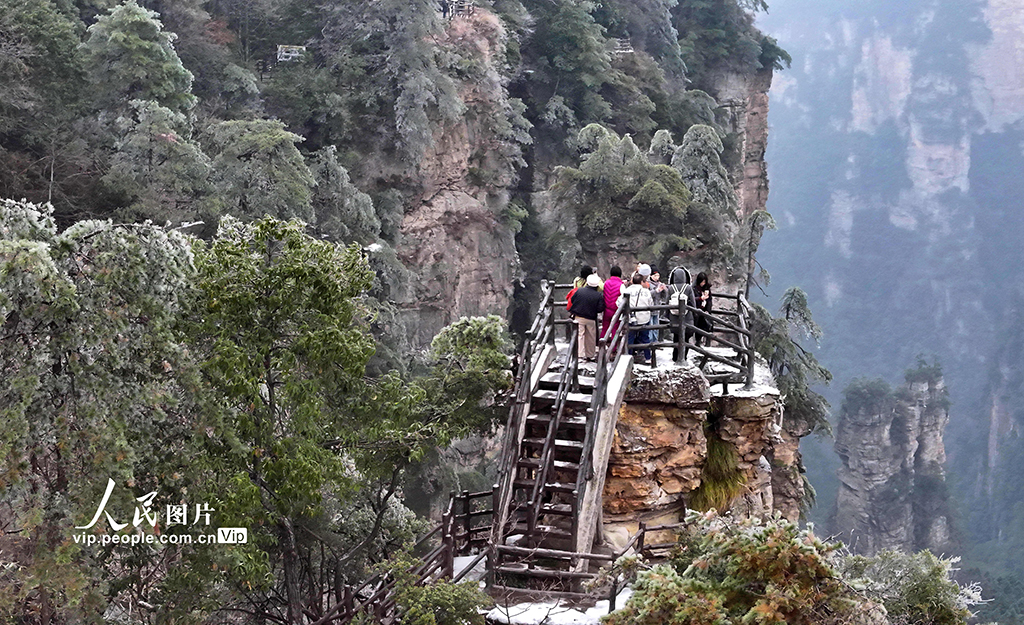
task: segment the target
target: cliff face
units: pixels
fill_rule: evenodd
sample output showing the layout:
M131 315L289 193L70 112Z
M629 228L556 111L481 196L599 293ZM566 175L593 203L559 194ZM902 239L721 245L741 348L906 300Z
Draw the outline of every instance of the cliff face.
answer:
M800 518L800 505L804 495L797 438L784 436L780 424L783 418L779 393L768 381L747 392L732 387L729 395L722 395L720 386L710 390L702 373L692 366L651 370L634 369L634 379L619 414L604 491L605 532L614 539L633 532L640 521L650 524L671 523L681 520L695 492L704 481L708 455L708 435L723 441L735 456L743 484L727 507L736 516L763 517L777 512L794 521Z
M768 141L769 92L772 84L773 72L770 68L750 73L723 72L717 75L710 93L726 111L723 120L725 129L737 139L736 158L727 163L730 176L738 199L739 215L741 219L756 211L765 209L768 197L768 175L765 157Z
M508 92L508 70L503 59L509 36L499 18L482 8L467 16L460 16L450 23L436 44L473 68L457 83L458 95L466 110L453 119L433 120L433 140L416 164L403 167L383 154L362 165L363 177L407 188L396 251L402 264L410 272L404 289L397 289L396 302L409 333L408 341L413 348L425 346L440 329L461 317L490 314L507 315L520 268L515 243L515 233L505 216L509 201L509 189L516 179L516 169L522 162L517 143L529 138Z
M945 487L943 434L949 419L948 401L943 380L939 379L908 382L907 386L888 396L856 406L846 405L837 430L835 448L843 462L839 474L841 484L837 498L835 528L854 552L872 555L882 549L947 551L953 546L950 534L948 502Z
M922 353L935 354L944 365L954 410L949 437L950 468L969 519L966 529L982 541L1001 535L991 521L993 509L1009 510L1015 502L992 500L991 477L1006 458L1019 456L1020 443L1003 435L1011 427L1006 398L1020 393L1020 377L1004 375L1007 364L1020 358L1006 351L1024 284L1019 271L1024 252L1019 243L1024 218L1010 207L1019 204L1024 114L1024 75L1019 70L1024 40L1024 7L1012 0L908 2L896 13L883 3L849 6L837 11L808 0L780 0L761 26L779 38L794 58L793 69L778 76L772 95L772 125L776 136L768 156L774 183L770 208L780 225L779 233L767 236L758 259L771 268L777 284L804 284L817 320L827 330L819 358L833 370L837 390L859 375L896 377L899 365Z

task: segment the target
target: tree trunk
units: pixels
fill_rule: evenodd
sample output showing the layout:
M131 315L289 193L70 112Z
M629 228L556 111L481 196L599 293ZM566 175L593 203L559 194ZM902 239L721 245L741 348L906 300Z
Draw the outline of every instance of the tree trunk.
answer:
M301 583L301 564L298 556L294 530L290 519L285 518L280 523L283 552L283 561L287 606L287 618L289 625L302 625L306 623L302 608Z

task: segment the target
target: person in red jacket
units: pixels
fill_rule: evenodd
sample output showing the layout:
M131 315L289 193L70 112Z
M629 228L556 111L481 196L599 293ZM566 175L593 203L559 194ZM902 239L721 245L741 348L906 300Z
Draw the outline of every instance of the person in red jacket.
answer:
M621 267L617 265L611 267L609 279L604 284L604 297L605 307L602 324L601 338L603 338L608 335L610 321L617 308L617 303L623 284Z

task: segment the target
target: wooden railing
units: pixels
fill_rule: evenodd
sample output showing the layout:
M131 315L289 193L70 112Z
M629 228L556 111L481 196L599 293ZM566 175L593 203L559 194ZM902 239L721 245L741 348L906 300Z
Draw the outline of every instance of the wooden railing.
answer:
M754 372L755 352L751 333L747 325L750 307L741 291L736 294L712 293L713 299L736 302L734 308L715 308L710 313L688 305L682 296L677 306L659 305L640 307L630 307L627 299L621 314L617 311L617 321L628 319L636 312L666 313L667 318L654 325L629 325L628 331L650 331L671 330L679 336L679 341L665 340L624 345L616 354L637 350L650 350L652 357L651 367L657 367L657 348L673 347L680 363L686 359L687 353L691 350L701 355L703 363L716 362L735 371L720 373L704 373L711 384L720 383L727 389L727 384L742 383L746 389L752 387ZM565 309L566 302L564 296L553 296L543 304L552 308L553 324L559 325L573 324ZM718 353L685 341L688 335L705 338L715 346L732 349L736 355ZM695 321L702 316L712 323L714 330L709 332L685 321L687 312L692 313ZM566 293L574 287L570 284L555 284L554 289L556 294ZM619 348L614 342L619 337L607 337L607 348ZM622 341L628 340L628 334L623 332ZM600 332L601 320L599 316L598 327ZM678 321L672 322L672 316ZM619 329L626 324L619 324Z
M614 370L620 356L627 353L627 324L620 321L628 318L628 301L618 308L609 321L607 333L599 338L593 392L591 405L588 409L581 464L577 476L576 490L579 502L584 501L589 482L594 478L593 455L596 432L601 412L607 401L607 393L610 376ZM578 530L578 515L573 519L574 530ZM599 320L598 333L603 328Z
M489 536L497 490L474 493L464 491L460 494L452 493L441 523L419 539L409 552L414 553L430 548L409 571L414 585L424 585L443 579L458 583L483 560L491 556ZM391 574L380 572L357 585L342 585L335 589L335 602L313 625L346 625L362 615L377 623L397 623L400 616L397 612L396 583ZM456 572L454 566L455 557L475 554L476 558ZM489 503L493 505L491 509L484 507ZM436 545L429 547L436 540Z
M535 532L543 501L542 490L547 481L549 470L553 463L556 436L565 410L569 391L578 386L578 362L577 345L579 338L577 328L571 327L566 363L560 374L553 412L553 418L548 422L548 426L531 495L527 504L527 527L530 534Z
M510 509L521 441L518 435L523 426L522 420L527 416L526 408L531 400L534 360L545 344L554 343L554 310L551 304L553 296L553 289L547 281L543 281L541 286L542 294L541 304L530 328L527 332L519 355L513 393L513 399L506 425L506 432L499 461L499 476L502 481L497 487L499 492L495 507L495 520L491 535L492 542L500 543L511 517Z
M613 562L632 551L643 558L645 552L647 556L653 556L655 551L662 551L673 548L678 544L678 539L665 543L647 544L646 539L648 533L681 530L688 525L683 522L679 523L648 526L645 522L640 522L638 530L621 550L611 557ZM616 573L612 573L608 597L609 601L609 613L616 611L616 602L620 587L620 576Z

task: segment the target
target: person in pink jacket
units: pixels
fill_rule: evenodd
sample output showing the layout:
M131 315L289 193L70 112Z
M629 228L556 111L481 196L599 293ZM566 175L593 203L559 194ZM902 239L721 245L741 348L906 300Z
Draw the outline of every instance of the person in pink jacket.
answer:
M621 267L617 266L611 266L609 279L604 284L604 292L605 309L603 317L601 336L603 338L607 335L611 319L617 309L617 303L623 284Z

